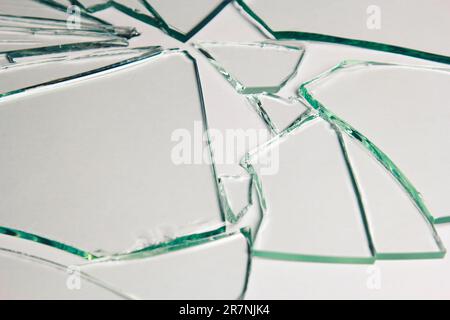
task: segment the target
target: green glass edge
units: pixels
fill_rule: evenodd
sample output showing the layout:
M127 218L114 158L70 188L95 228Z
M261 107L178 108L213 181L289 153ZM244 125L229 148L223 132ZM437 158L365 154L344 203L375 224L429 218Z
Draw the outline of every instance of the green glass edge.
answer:
M163 18L146 0L142 0L144 4L147 8L154 16L158 20L159 24L159 28L166 32L170 36L182 42L187 42L191 38L206 25L221 11L230 3L234 0L224 0L213 10L204 18L192 29L185 33L181 33L170 26Z
M413 252L383 253L377 252L374 244L367 217L365 212L359 187L349 160L347 150L341 136L341 128L334 123L323 119L331 124L335 131L343 153L358 203L368 244L372 257L353 257L331 256L311 255L292 253L277 252L262 250L253 250L253 256L262 258L278 260L329 263L348 264L372 264L377 260L405 260L428 259L440 259L446 256L446 250L441 241L438 234L433 225L426 219L439 250L435 252ZM277 136L248 153L246 155L241 164L254 179L261 208L263 212L263 220L266 215L267 206L264 195L262 182L251 163L251 160L254 155L276 143L306 124L317 119L317 115L310 111L306 111L289 127L281 132ZM263 221L261 220L256 231L257 232Z
M335 67L313 79L302 84L298 90L298 94L306 100L314 109L318 111L320 117L328 122L333 124L340 128L345 133L352 138L358 141L387 169L402 186L412 199L420 211L431 224L450 222L450 216L446 217L434 218L426 206L421 195L409 180L388 156L367 138L356 129L346 122L337 116L322 104L308 91L307 86L312 83L345 68L354 66L367 64L371 65L394 66L402 67L402 65L398 65L386 63L353 61L343 61ZM417 67L419 68L433 70L440 70L438 68Z
M347 264L373 264L377 260L373 257L333 257L329 256L309 255L290 253L279 252L258 250L253 250L253 256L260 258L270 259L274 260L293 261L307 262L318 263L324 263Z
M297 40L312 41L325 42L337 44L354 46L362 48L386 52L399 54L446 64L450 64L450 57L448 56L431 53L423 51L375 42L333 36L314 33L289 31L274 31L246 4L244 0L235 0L239 7L265 30L278 40L289 40L287 39Z
M299 47L265 42L244 42L240 43L230 42L198 42L193 45L197 50L205 56L210 63L231 85L238 93L246 95L253 95L266 93L270 94L274 94L281 90L297 73L298 68L303 58L304 52L305 52L303 47ZM234 76L227 71L218 60L215 59L212 54L210 54L207 48L209 46L221 46L219 45L228 46L257 47L263 48L266 47L273 47L282 48L289 50L297 51L301 54L293 69L280 84L272 87L247 87L243 84Z
M204 99L197 62L187 51L178 49L154 50L153 46L151 51L140 56L131 58L107 66L83 73L49 82L31 87L32 88L43 87L62 82L75 79L89 75L112 69L135 62L141 61L158 56L171 53L176 53L181 54L188 59L192 63L197 84L201 108L201 114L205 131L207 135L207 142L211 158L211 166L216 188L217 201L219 202L220 214L223 223L225 223L225 219L223 199L220 195L219 188L219 182L210 143L210 139L207 128L208 128ZM74 254L89 260L93 260L103 258L95 255L87 251L81 250L71 246L36 235L27 232L0 226L0 233L7 235L14 236L46 245ZM133 252L125 254L127 256L137 253L145 253L153 250L165 252L167 246L172 246L182 248L188 246L190 242L195 243L202 241L202 237L210 237L214 235L222 233L226 231L225 226L218 229L202 233L193 234L181 237L165 243L152 246ZM11 95L23 92L31 88L17 90L6 95Z
M113 7L126 14L134 18L150 25L158 28L177 40L185 43L197 33L215 17L227 5L234 0L224 0L192 29L185 33L180 32L171 27L155 9L145 0L141 0L141 2L149 11L154 17L138 13L128 7L113 0L106 2L107 3L85 8L78 0L71 0L74 4L79 6L88 12L94 13L108 8Z

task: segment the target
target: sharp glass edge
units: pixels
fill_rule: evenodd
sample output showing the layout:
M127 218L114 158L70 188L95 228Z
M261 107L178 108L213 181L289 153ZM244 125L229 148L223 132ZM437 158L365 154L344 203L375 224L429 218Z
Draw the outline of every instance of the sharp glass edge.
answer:
M22 259L36 263L61 271L65 273L69 270L71 266L65 265L40 257L22 252L0 247L0 252L2 252L16 257ZM113 294L122 299L131 300L136 298L129 294L124 293L117 289L110 286L110 285L83 272L78 273L82 279Z
M392 175L400 184L416 205L423 216L427 219L430 224L437 224L450 222L450 216L435 218L429 211L422 198L420 193L396 164L379 148L367 138L343 119L341 119L325 106L320 103L308 90L308 85L319 82L331 76L336 72L343 69L352 68L356 68L366 66L380 66L404 68L412 68L421 70L425 70L445 72L450 72L450 69L446 68L394 64L369 61L349 60L342 62L330 69L310 80L302 84L298 90L298 94L302 97L319 113L320 117L329 122L334 124L338 127L351 138L355 139L366 148Z
M170 36L181 42L185 43L191 38L213 19L224 7L234 0L224 0L213 10L209 13L194 27L190 30L185 32L180 31L170 25L146 0L141 0L141 2L147 9L152 16L136 12L136 11L129 7L113 0L108 1L103 4L95 5L91 7L87 7L77 0L71 0L72 4L80 6L83 10L83 11L93 13L107 9L111 7L116 9L134 18L150 25L158 28Z
M332 43L336 44L347 45L368 49L392 53L404 55L446 64L450 64L450 56L441 55L413 49L376 42L346 38L321 34L296 31L274 31L246 4L244 0L235 0L236 5L239 10L246 17L265 35L278 40L293 40L312 41Z
M296 46L292 45L281 44L268 40L264 41L254 42L197 42L192 45L208 59L208 60L224 77L233 87L238 93L247 95L268 94L274 94L281 90L287 83L295 77L303 57L305 51L304 47L300 44ZM285 79L276 87L272 88L260 87L245 87L245 85L240 82L238 78L228 72L223 66L220 61L216 60L213 55L209 53L208 48L214 46L234 46L266 48L267 47L282 50L287 50L298 51L300 55L298 60L291 73L287 75Z
M27 92L32 89L47 87L69 81L76 80L83 77L97 74L104 71L111 70L137 62L141 62L154 57L172 53L177 54L181 54L193 62L194 71L198 82L199 93L202 109L202 114L205 130L207 126L205 110L198 69L195 59L186 51L178 49L172 49L160 50L159 47L150 47L149 52L144 49L128 49L125 51L139 50L143 50L144 54L131 58L103 67L79 74L51 81L28 88L17 90L4 95L2 99L22 93ZM219 193L218 178L216 172L214 161L212 161L212 167L214 179L216 182L216 193L220 206L221 214L224 225L214 230L197 234L192 234L176 238L170 241L145 248L134 252L126 253L126 255L133 254L140 254L144 252L149 252L153 250L159 251L159 253L166 253L166 247L173 246L183 246L184 241L190 241L195 243L203 238L207 238L213 235L224 233L226 230L225 223L225 219L223 211L224 206L223 202L224 200ZM88 260L92 260L100 258L100 257L91 252L76 248L66 244L24 231L1 226L0 233L25 239L53 247L79 256ZM210 142L208 135L208 147Z
M446 250L441 241L435 228L428 220L426 221L439 249L439 252L387 253L380 253L376 252L363 207L358 203L366 234L368 246L372 254L372 257L351 257L337 256L309 255L298 253L276 252L261 250L253 250L253 256L262 258L279 260L324 263L353 264L373 264L377 260L401 260L424 259L439 259L445 256ZM263 217L260 223L257 231L264 222L267 211L267 206L263 188L263 184L255 169L252 164L252 158L259 153L269 149L274 145L278 144L301 128L306 124L316 120L320 115L311 110L307 110L289 127L270 140L247 153L241 162L241 166L255 179L255 183L259 200L263 213ZM361 199L358 195L358 190L357 185L353 185L355 194L359 202ZM347 163L347 167L350 175L353 173L351 163ZM335 129L335 124L328 121L327 122ZM345 156L346 149L341 149ZM337 134L339 138L340 130ZM346 145L341 145L342 148Z

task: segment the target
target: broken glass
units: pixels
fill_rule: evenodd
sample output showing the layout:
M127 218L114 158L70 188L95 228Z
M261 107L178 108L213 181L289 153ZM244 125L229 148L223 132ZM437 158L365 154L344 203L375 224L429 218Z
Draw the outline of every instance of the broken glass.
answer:
M225 7L231 0L192 0L188 1L166 0L162 1L156 0L144 0L144 3L152 13L158 20L161 28L171 36L183 42L187 41L201 29Z
M447 31L450 27L448 16L450 5L447 1L433 0L424 2L419 0L409 1L407 7L403 1L380 0L375 3L368 0L347 0L330 3L326 0L312 1L307 2L294 0L268 1L257 0L237 0L238 7L265 33L277 39L287 39L308 40L337 43L402 54L450 64L450 48Z
M246 97L254 107L256 111L264 120L270 129L274 134L278 134L294 124L297 119L307 110L307 107L302 103L293 98L287 99L271 94L262 94L260 95L250 95Z
M371 234L372 246L373 244L376 259L401 259L424 258L443 258L445 250L439 237L433 227L420 213L412 200L387 170L377 162L375 158L370 155L364 147L346 135L340 135L345 149L351 172L357 189L368 230Z
M281 45L271 42L239 43L205 42L195 44L196 48L206 56L211 63L227 80L238 92L244 94L275 93L279 91L296 73L304 52L303 47ZM277 67L267 68L260 68L265 65L272 65Z
M0 3L0 16L19 18L26 18L38 20L43 20L43 22L53 22L64 23L75 29L80 27L84 24L95 24L101 26L107 26L109 24L81 10L70 7L69 10L66 6L53 1L43 0L2 0Z
M323 120L313 120L314 116L307 112L299 118L296 129L286 130L274 139L250 154L245 163L250 171L258 174L258 183L261 205L264 209L264 218L253 247L253 256L275 259L322 262L349 263L372 263L374 259L369 243L346 163L335 131ZM269 151L277 155L272 158L272 173L261 170L258 163Z
M114 0L110 1L92 0L79 0L78 3L84 10L91 12L97 12L106 8L113 7L132 17L159 28L165 32L170 36L182 42L186 42L200 30L224 8L231 0L192 0L188 2L182 1L166 0L162 1L158 0Z
M80 273L79 268L74 268L66 266L36 257L17 252L4 248L0 248L0 280L1 284L0 293L0 299L4 300L8 299L55 299L59 300L68 299L121 299L130 299L131 297L90 276Z
M128 60L141 56L148 55L152 50L156 51L161 49L158 47L147 47L149 48L119 49L111 49L107 50L103 49L70 52L66 53L35 56L25 56L19 52L15 52L17 57L13 58L9 57L9 60L0 64L0 75L3 80L0 84L0 98L6 96L40 87L65 81L95 72L100 69L113 68L124 63Z
M2 164L0 190L3 200L0 208L1 232L57 247L88 259L119 253L131 252L169 241L188 234L223 232L223 219L214 168L207 143L203 136L204 110L196 64L187 53L175 49L156 53L152 49L148 55L128 60L120 66L103 70L66 82L43 86L24 95L18 94L0 99L1 125L0 144L5 151L0 157ZM203 152L201 162L193 163L193 146ZM200 127L200 134L191 131L196 122Z
M128 41L124 38L110 34L97 32L62 29L33 29L17 27L2 27L0 29L0 54L7 53L10 58L17 57L21 55L39 55L49 53L88 49L107 47L128 46Z
M84 273L117 287L137 298L146 299L213 299L222 298L233 299L242 298L245 293L250 264L250 245L246 230L240 232L220 235L193 241L183 241L176 245L162 247L162 255L155 256L155 250L147 251L118 257L101 259L80 265L80 269Z
M439 223L450 221L450 206L446 196L448 188L446 177L450 175L450 160L448 126L450 111L446 104L449 99L447 94L450 83L449 69L407 66L370 62L346 61L320 76L301 86L300 93L320 114L323 118L337 125L345 132L364 145L398 181L412 198L422 213L430 222Z

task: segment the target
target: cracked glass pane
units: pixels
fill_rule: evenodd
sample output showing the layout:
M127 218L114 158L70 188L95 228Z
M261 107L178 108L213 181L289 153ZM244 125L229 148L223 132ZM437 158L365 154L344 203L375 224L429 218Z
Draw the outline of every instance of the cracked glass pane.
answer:
M80 266L81 271L122 290L139 299L216 299L220 298L235 299L242 298L245 292L249 269L249 243L245 231L238 233L221 235L193 242L185 241L179 244L182 250L176 246L163 248L164 254L155 256L152 251L138 253L112 259L101 259Z
M448 183L446 178L450 175L450 161L448 125L450 113L446 103L449 99L447 92L450 84L449 69L394 65L372 62L347 61L300 87L300 92L308 101L326 119L340 126L342 130L361 142L391 173L410 195L425 217L435 223L450 221L450 204L447 198Z
M448 31L450 27L450 21L447 16L450 9L450 2L443 0L420 1L420 0L409 1L407 7L404 1L394 0L380 0L375 3L369 0L350 0L330 2L326 0L312 1L285 0L277 1L250 0L236 0L239 6L253 22L257 24L261 30L278 39L313 40L317 41L338 43L403 54L446 63L450 63L450 47L448 39Z
M226 43L203 42L195 44L196 48L206 56L211 63L227 80L239 93L247 94L268 93L277 93L296 73L304 52L303 48L296 46L280 45L273 42L237 43ZM270 68L261 68L268 65L277 66Z
M128 60L141 56L148 55L152 50L156 51L161 49L158 47L148 47L150 48L122 49L105 49L81 51L57 54L34 56L27 57L17 52L18 58L14 58L0 64L0 74L3 80L0 84L0 97L14 94L22 92L49 84L53 84L71 79L97 71L102 68L111 68L124 63Z
M207 141L203 135L204 110L196 64L185 51L170 50L130 60L119 67L97 72L88 76L30 91L28 95L14 95L0 99L0 145L4 151L0 157L0 191L3 200L0 205L0 232L50 245L89 259L112 254L131 252L156 245L189 234L223 232L223 220L214 169L211 163ZM200 152L203 161L194 164L192 156ZM189 131L196 122L200 132ZM196 150L189 149L195 144Z
M274 259L322 262L349 263L372 263L374 259L371 250L352 182L348 170L336 133L325 121L317 119L312 122L313 117L307 113L302 116L296 128L282 133L267 144L252 152L247 160L249 171L258 173L261 200L264 211L264 218L253 248L255 256ZM268 174L259 168L259 162L269 151L277 156L272 158L273 171Z

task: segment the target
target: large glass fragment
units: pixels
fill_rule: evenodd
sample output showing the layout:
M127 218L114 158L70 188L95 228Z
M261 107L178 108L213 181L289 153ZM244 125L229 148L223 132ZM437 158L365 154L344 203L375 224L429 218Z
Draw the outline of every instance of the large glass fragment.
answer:
M243 12L265 32L278 39L289 39L323 41L363 47L366 48L397 53L446 63L450 63L450 45L448 39L450 2L443 0L420 1L420 0L408 1L407 5L402 0L381 0L376 2L365 0L349 0L330 2L325 0L313 1L284 0L276 1L253 0L236 0Z
M4 151L0 157L0 192L3 200L0 206L0 232L51 245L88 258L130 252L193 233L221 232L223 223L216 182L214 167L211 163L207 141L203 139L204 108L196 65L187 53L174 50L155 53L152 49L148 55L128 60L120 66L100 71L63 83L41 87L26 94L18 94L0 99L0 145ZM194 163L189 156L194 145L204 151L204 162ZM200 134L189 131L196 122L200 127Z
M247 94L268 93L277 93L296 73L304 52L302 47L281 45L270 42L240 43L211 43L203 42L196 44L196 48L206 56L211 63L227 80L239 93ZM268 65L277 66L269 68L263 67Z
M3 80L0 84L0 98L9 95L33 89L43 86L65 81L95 72L103 69L116 67L127 62L127 60L147 55L153 50L158 51L160 47L148 47L150 48L122 49L111 49L107 50L103 49L69 52L64 53L34 56L24 56L23 52L16 52L14 56L18 56L0 64L0 75Z
M450 120L450 109L447 105L450 74L447 69L443 69L395 65L371 62L356 62L348 61L341 64L313 80L302 85L300 92L323 118L337 125L344 131L362 143L391 173L409 194L424 216L432 222L438 223L450 221L450 204L447 200L447 179L450 175L450 161L448 124Z
M246 230L233 234L226 234L208 238L198 241L183 241L178 244L161 248L161 253L157 250L145 251L112 259L102 259L79 266L83 272L119 288L137 298L144 299L233 299L242 298L245 292L250 263L250 250ZM155 256L155 252L160 255Z
M250 172L258 172L260 193L265 216L252 251L255 256L274 259L344 263L370 263L374 261L350 175L336 133L326 122L319 120L309 123L313 117L306 112L299 120L297 128L290 132L286 130L274 139L250 154L246 163ZM277 154L272 164L274 171L268 175L260 171L258 162L268 151Z
M341 135L353 176L357 185L362 207L367 223L367 227L371 234L376 258L381 259L435 258L442 258L446 252L439 237L433 227L426 218L422 216L412 200L388 171L357 142L346 135Z

